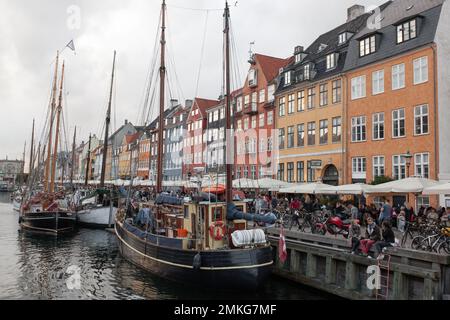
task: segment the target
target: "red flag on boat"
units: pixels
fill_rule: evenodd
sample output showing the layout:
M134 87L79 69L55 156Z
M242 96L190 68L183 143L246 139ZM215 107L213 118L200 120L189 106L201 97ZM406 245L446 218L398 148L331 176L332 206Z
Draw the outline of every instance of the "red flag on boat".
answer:
M283 264L287 259L287 252L285 238L284 232L284 228L282 227L281 227L279 243L279 249L278 247L279 253L279 259Z

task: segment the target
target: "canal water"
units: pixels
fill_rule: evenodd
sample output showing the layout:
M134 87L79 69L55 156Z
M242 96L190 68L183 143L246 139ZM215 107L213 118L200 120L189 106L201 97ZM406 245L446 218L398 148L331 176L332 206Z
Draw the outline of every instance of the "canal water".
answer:
M198 300L224 299L293 300L315 300L331 298L324 294L272 276L268 282L258 293L245 293L220 294L192 289L154 276L137 268L120 257L115 235L102 230L81 229L75 235L60 239L30 236L20 230L18 223L18 214L13 211L9 194L0 193L0 299L25 299L29 300L46 299L68 299L72 300L105 299L141 299L156 300L175 299ZM72 270L80 270L79 286L74 286Z

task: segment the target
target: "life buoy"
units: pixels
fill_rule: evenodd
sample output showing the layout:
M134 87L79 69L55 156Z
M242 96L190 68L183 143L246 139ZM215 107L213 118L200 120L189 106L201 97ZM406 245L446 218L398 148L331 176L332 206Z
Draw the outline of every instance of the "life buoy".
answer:
M222 221L218 221L210 225L210 229L209 227L210 235L210 236L214 238L217 241L219 241L223 239L226 233L226 227L224 222Z

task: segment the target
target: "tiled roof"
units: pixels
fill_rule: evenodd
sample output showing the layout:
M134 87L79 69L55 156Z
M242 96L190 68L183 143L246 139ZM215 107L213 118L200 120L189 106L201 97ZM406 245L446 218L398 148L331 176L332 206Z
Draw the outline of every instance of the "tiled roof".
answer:
M204 114L205 111L210 108L217 105L219 101L217 100L204 99L200 98L195 98L194 106L196 104L198 107L201 113Z
M367 36L375 30L366 27L361 32L356 35L355 39L351 41L348 52L348 56L344 70L347 71L398 55L433 42L434 40L440 17L443 0L396 0L382 11L380 24L381 28L377 30L378 36L376 52L361 58L359 52L359 42L356 40ZM397 36L396 25L407 18L412 18L420 15L423 19L418 26L418 32L417 37L397 45Z
M271 82L273 80L278 76L280 68L282 68L289 64L291 60L291 58L283 59L264 55L260 54L255 54L254 56L256 61L260 64L262 72L263 72L267 82Z

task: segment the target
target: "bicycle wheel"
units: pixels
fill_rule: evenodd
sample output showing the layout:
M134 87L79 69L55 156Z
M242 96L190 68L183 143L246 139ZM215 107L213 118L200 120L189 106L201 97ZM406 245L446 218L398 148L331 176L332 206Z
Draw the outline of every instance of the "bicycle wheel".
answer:
M421 236L414 237L411 243L411 249L416 250L424 250L424 246L423 245L426 240L425 241L425 237Z
M436 251L438 254L450 254L450 241L448 240L440 243L437 248Z

